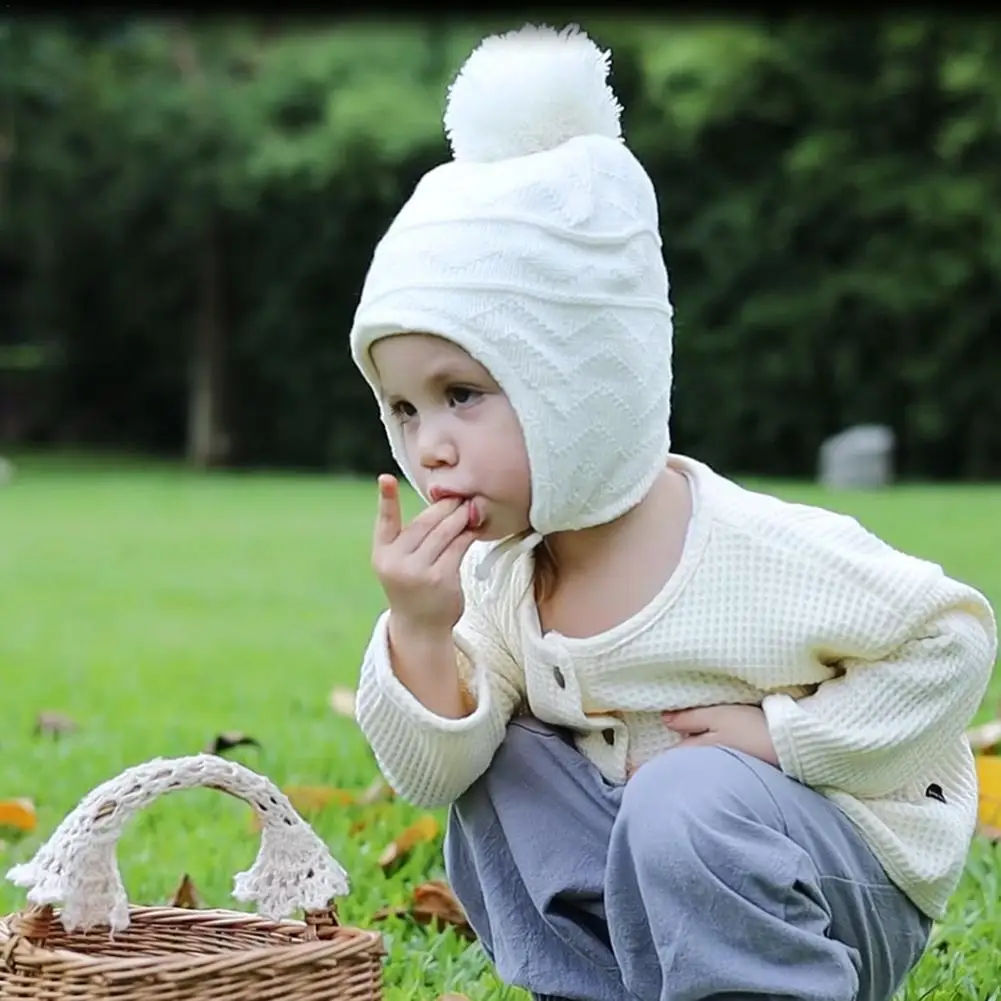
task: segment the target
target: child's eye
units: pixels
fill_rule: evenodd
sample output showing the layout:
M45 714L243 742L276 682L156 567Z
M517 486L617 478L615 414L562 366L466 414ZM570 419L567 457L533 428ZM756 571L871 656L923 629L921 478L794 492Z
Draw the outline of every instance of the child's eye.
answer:
M483 394L478 390L467 387L459 386L449 387L447 394L449 402L457 406L466 406L478 400Z
M390 407L390 412L395 419L401 423L405 423L408 420L416 416L416 409L409 402L401 400L393 403Z

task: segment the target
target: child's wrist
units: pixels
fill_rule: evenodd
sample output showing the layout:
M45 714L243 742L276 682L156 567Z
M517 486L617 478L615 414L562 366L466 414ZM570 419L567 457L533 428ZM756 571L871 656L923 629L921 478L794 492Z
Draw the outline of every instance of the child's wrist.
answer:
M454 645L451 628L421 620L410 619L390 610L388 621L388 636L391 649L402 647L415 652L422 651L433 654L446 649L452 652Z
M469 714L470 708L459 683L456 650L451 630L427 624L394 617L391 612L388 623L388 645L393 672L402 684L428 709L438 715L449 718L461 718Z

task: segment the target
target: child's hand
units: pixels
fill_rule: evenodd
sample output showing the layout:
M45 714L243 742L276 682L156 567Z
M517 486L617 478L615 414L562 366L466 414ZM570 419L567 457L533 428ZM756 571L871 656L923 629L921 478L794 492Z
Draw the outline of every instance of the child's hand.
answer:
M747 705L726 704L661 714L669 729L682 735L683 740L676 746L723 746L749 754L778 767L778 759L763 710L759 706Z
M379 478L379 499L372 554L372 564L389 602L392 620L396 628L414 634L433 635L451 631L460 618L464 607L458 566L475 537L475 533L469 530L470 508L468 503L449 498L430 505L407 526L402 528L398 484L394 476L384 475Z

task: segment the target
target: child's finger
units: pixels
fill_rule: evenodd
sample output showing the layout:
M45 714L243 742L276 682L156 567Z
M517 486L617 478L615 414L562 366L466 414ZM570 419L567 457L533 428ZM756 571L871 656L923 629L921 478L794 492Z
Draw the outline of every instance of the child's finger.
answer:
M454 511L449 514L430 530L419 547L422 559L426 559L428 565L437 562L447 548L469 525L470 513L468 504L463 503Z
M719 746L720 740L718 734L710 731L686 735L674 746L683 747Z
M465 506L464 502L456 498L448 498L433 503L418 514L401 532L400 545L400 550L412 553L422 546L427 536L444 520L449 517L461 507Z
M686 734L695 734L705 732L712 729L712 709L700 708L695 709L663 713L662 717L668 728L676 732Z
M470 530L465 530L453 539L444 550L437 563L453 573L458 573L463 558L470 547L477 537L477 532Z
M378 483L379 496L374 534L374 540L376 544L386 545L394 541L400 534L402 522L400 508L398 483L394 476L387 474L379 476Z

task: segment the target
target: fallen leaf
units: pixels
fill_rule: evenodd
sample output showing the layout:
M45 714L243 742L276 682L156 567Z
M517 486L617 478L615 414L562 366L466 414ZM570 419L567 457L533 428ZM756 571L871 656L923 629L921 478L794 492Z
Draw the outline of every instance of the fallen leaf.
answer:
M468 922L465 913L447 883L440 881L430 881L415 888L410 912L414 919L423 924L432 924L436 922L450 926L467 939L473 940L477 937Z
M997 839L997 833L1001 825L1001 757L990 755L976 755L975 760L979 787L978 824L981 833L985 836Z
M227 731L217 735L206 747L206 753L221 754L231 749L241 746L253 746L260 749L261 745L257 740L238 731Z
M383 802L366 807L349 825L349 835L355 835L375 823L386 820L392 810L392 804L388 802Z
M323 785L301 786L284 786L283 791L297 811L303 814L319 812L332 804L344 807L354 803L356 796L352 791Z
M199 895L192 881L187 873L185 873L170 902L170 906L179 908L196 909L200 907Z
M357 798L356 801L358 805L366 806L374 804L384 800L391 800L395 798L395 792L389 784L379 775Z
M373 915L373 920L378 921L393 917L410 917L418 923L426 925L438 924L452 926L457 933L471 941L477 937L468 922L464 912L447 883L440 881L431 881L414 888L410 905L382 908Z
M972 728L966 732L970 746L974 751L983 753L997 750L1001 744L1001 720L996 719Z
M286 787L281 790L288 798L294 809L303 816L314 815L332 804L344 807L352 805L355 801L355 794L351 791L323 785L295 785ZM251 817L251 825L253 830L261 830L261 823L255 810Z
M381 868L385 870L402 859L419 844L433 840L439 834L440 826L436 818L429 814L425 814L407 828L385 848L379 858L378 863Z
M37 714L35 726L35 735L51 735L55 737L73 732L78 729L77 723L71 718L63 713L52 711L42 711Z
M8 827L23 832L30 832L37 826L37 816L33 802L25 797L17 799L0 800L0 827Z
M355 718L356 696L354 691L350 689L341 687L335 687L331 692L329 698L330 707L336 714L352 718Z

